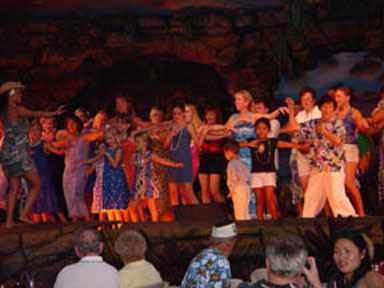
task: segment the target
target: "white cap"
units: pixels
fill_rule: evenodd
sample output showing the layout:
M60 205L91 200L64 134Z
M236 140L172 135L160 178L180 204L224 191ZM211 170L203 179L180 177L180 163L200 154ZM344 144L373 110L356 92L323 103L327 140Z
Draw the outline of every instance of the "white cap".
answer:
M229 224L222 226L219 227L213 226L211 234L211 237L216 238L229 238L233 237L237 235L237 231L236 224L234 223L229 223Z

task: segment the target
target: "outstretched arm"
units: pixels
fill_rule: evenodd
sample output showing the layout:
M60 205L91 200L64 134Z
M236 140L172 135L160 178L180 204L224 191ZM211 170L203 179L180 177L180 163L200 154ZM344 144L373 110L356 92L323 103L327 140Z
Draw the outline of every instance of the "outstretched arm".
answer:
M58 116L64 113L65 111L65 106L63 105L61 105L57 110L53 111L45 111L35 110L31 110L27 108L22 106L18 106L17 110L20 116L24 118L30 118L53 117Z
M43 148L44 146L44 152L47 153L53 153L59 155L63 155L65 151L64 150L63 148L58 148L51 144L52 143L46 142L45 141Z
M152 153L150 157L151 157L151 160L162 165L172 167L178 168L179 167L184 167L183 163L176 163L170 160L159 157L157 154Z

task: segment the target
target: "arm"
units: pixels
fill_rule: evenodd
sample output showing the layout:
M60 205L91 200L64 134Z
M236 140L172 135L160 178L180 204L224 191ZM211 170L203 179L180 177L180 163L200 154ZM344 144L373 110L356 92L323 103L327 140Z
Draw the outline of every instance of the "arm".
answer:
M272 119L276 118L281 114L285 114L289 113L289 109L286 107L280 107L278 108L272 112L267 114L255 114L260 117L257 118L265 117L263 118Z
M169 131L169 132L166 137L163 144L163 147L166 151L169 147L171 142L172 137L177 135L178 132L174 131Z
M95 157L80 161L75 165L79 167L80 167L80 166L93 164L94 163L103 158L103 154L101 153L100 153L95 156Z
M50 143L49 142L45 142L43 147L46 154L47 153L53 153L59 155L63 155L65 151L64 150L63 148L58 148L56 147Z
M337 135L330 132L326 129L325 128L323 123L321 123L316 126L316 132L323 135L325 137L330 141L331 141L333 145L337 147L338 146L343 143L343 139Z
M64 148L72 143L74 140L73 136L69 135L68 136L61 140L56 141L49 143L56 148Z
M317 267L316 262L314 257L308 257L307 260L309 263L310 267L308 268L307 269L304 265L303 268L303 274L305 274L309 283L315 288L323 288L322 284L321 284Z
M47 111L31 110L26 108L22 106L17 107L17 111L21 117L26 118L30 118L53 117L58 116L64 113L65 109L65 105L61 105L57 110L53 111Z
M144 122L149 124L150 125L141 126L139 125L138 127L142 128L140 129L135 130L132 134L134 135L134 134L146 132L163 126L167 126L171 124L172 121L165 121L160 123L151 125L151 123L149 122Z
M309 144L307 143L296 143L284 141L280 141L280 139L277 143L277 148L288 149L297 149L301 151L302 152L308 151L309 147Z
M151 160L158 163L162 165L176 168L180 167L184 167L183 163L176 163L170 160L159 157L157 154L152 153L151 156Z
M202 147L199 145L199 139L197 134L196 129L193 125L194 124L188 124L187 127L188 130L191 135L191 137L194 142L197 146L198 148Z
M373 114L371 118L372 123L376 124L383 121L384 119L384 109L382 109L374 113Z
M112 157L110 153L106 152L105 151L105 155L113 168L117 168L123 156L122 149L118 149L116 153L115 158Z
M364 132L369 129L369 125L367 119L365 119L362 115L360 111L354 108L353 107L352 113L353 119L355 124L358 128L360 131Z
M281 129L280 128L280 133L291 133L300 131L300 126L296 119L294 110L295 108L295 104L292 98L286 98L285 101L288 107L289 122L288 122L286 126Z
M96 132L94 132L86 133L82 135L85 142L88 143L99 140L102 140L104 137L104 132L100 131Z

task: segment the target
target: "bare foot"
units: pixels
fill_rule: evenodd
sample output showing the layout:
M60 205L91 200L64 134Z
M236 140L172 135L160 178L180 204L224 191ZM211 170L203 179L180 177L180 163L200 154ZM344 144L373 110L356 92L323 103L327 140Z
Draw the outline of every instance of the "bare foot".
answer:
M13 219L11 220L6 221L5 227L8 229L14 226L15 224L14 220Z
M18 220L24 223L29 224L37 224L28 218L29 217L24 216L20 216Z

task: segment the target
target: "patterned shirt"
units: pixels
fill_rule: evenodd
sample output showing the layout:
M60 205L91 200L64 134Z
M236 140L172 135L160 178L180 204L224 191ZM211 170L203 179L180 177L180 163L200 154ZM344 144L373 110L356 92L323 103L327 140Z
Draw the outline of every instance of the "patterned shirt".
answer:
M330 121L324 122L320 119L311 120L300 124L301 130L301 137L309 141L310 145L310 148L308 156L309 160L314 172L338 172L343 169L345 161L342 145L335 146L328 138L323 135L316 132L316 126L321 123L325 124L325 129L331 133L338 136L344 142L346 132L342 121L335 117Z
M223 288L231 286L231 276L230 265L228 259L223 255L215 248L207 248L202 250L198 255L194 257L190 264L182 282L181 287L202 288L202 287L211 288Z

